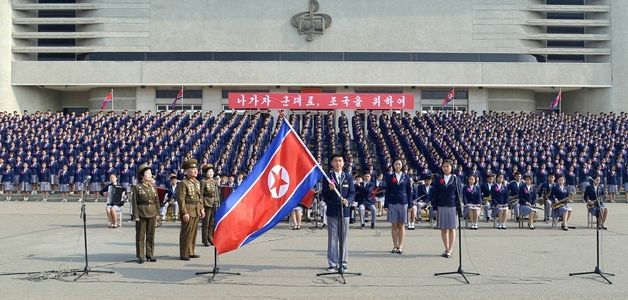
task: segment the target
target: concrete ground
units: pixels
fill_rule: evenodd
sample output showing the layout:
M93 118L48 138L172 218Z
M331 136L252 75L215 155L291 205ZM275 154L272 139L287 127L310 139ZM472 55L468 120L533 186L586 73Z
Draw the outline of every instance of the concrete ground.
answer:
M391 254L390 225L381 218L375 230L362 230L354 223L349 233L349 271L362 272L363 276L346 276L347 285L340 284L338 276L317 277L326 267L327 230L309 230L309 223L300 231L289 230L287 223L283 223L244 248L219 256L222 271L242 272L241 276L218 275L213 282L210 275L196 276L195 272L212 270L214 248L196 247L202 258L185 261L178 260L179 223L167 223L156 231L156 263L136 264L133 223L126 222L118 229L107 229L103 202L86 204L89 248L89 265L95 270L112 270L114 274L91 273L75 282L70 270L84 268L83 230L79 203L0 201L0 273L29 272L57 270L58 274L43 273L0 276L1 299L108 299L253 298L294 299L349 298L353 299L410 298L451 299L624 299L628 293L628 259L628 205L623 203L610 204L609 230L602 232L602 270L616 274L609 286L596 275L569 277L570 272L593 271L596 263L595 230L587 228L584 204L572 204L575 211L571 224L578 228L564 232L539 221L536 230L520 229L512 222L507 231L491 229L489 224L483 222L477 231L463 230L463 259L465 271L482 273L468 278L472 284L464 284L460 276L434 277L435 272L455 271L458 265L457 250L451 260L439 257L443 250L439 231L428 228L425 223L418 225L416 230L407 232L404 255Z

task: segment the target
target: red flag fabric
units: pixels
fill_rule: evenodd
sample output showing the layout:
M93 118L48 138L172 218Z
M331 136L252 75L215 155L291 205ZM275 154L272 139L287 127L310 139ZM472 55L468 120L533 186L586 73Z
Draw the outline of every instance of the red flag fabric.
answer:
M447 95L442 102L442 107L446 107L450 101L451 102L455 97L455 88L452 88L448 94Z
M239 187L235 190L231 194L219 208L216 213L216 224L214 236L214 244L218 253L222 254L242 247L272 228L289 214L295 206L299 204L317 182L325 176L321 168L295 132L284 117L280 130L268 149Z
M184 92L183 91L183 87L181 87L181 88L178 92L172 104L170 105L172 106L176 106L177 102L182 99L183 99Z
M550 109L558 109L561 101L562 99L562 88L558 93L554 100L553 101L550 107Z
M105 108L106 104L112 102L113 100L113 90L111 90L105 97L101 103L101 105L100 109L103 110Z

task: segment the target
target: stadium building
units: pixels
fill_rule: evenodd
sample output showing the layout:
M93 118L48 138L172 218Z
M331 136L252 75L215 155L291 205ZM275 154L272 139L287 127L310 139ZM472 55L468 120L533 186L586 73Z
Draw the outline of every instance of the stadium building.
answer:
M1 0L0 6L0 102L4 111L99 111L102 98L114 88L114 110L146 111L167 110L181 87L185 88L185 96L179 104L185 110L220 111L226 108L228 92L242 92L407 93L414 94L415 110L440 110L442 101L452 87L456 89L455 108L462 111L532 111L547 110L558 91L562 90L562 112L628 111L628 80L628 1L591 0L318 0L219 1L215 0Z

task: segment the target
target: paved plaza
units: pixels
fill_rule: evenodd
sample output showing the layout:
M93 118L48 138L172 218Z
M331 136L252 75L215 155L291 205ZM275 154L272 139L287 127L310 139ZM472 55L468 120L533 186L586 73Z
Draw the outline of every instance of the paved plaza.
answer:
M565 232L539 221L536 230L520 229L511 222L507 231L491 229L491 224L482 223L477 231L463 230L463 258L465 271L482 273L468 278L472 284L465 285L460 276L435 277L433 273L457 270L457 250L451 260L439 257L443 250L439 232L422 223L416 230L407 232L404 255L391 254L390 225L382 218L375 229L360 230L358 223L352 225L349 234L349 272L363 272L362 277L346 276L347 284L342 286L337 276L317 277L326 267L327 230L310 230L307 223L301 231L290 230L287 223L283 223L249 245L220 257L222 270L241 272L241 276L218 275L213 282L210 275L196 276L195 272L211 270L213 263L212 248L196 246L201 258L185 262L178 259L179 223L166 223L156 231L156 263L136 264L133 223L126 222L118 229L107 229L103 202L86 204L89 248L89 264L95 270L112 270L114 274L91 274L74 282L67 269L84 269L83 231L79 203L0 201L0 219L2 223L0 234L0 273L60 270L62 275L44 273L0 276L1 299L181 299L185 298L258 299L315 299L330 298L357 299L406 298L451 299L624 299L628 292L628 259L628 205L624 203L610 204L609 230L602 232L602 270L616 274L610 286L596 276L569 277L570 272L593 271L595 264L595 230L587 228L584 204L573 204L575 212L571 225L578 227Z

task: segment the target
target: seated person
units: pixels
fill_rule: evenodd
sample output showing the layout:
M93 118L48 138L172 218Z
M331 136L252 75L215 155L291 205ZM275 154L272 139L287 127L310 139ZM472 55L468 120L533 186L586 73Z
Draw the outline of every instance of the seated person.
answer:
M519 201L519 210L520 218L529 217L528 225L530 229L535 230L534 223L537 217L537 210L535 206L537 198L536 188L534 186L532 182L532 178L529 174L524 177L525 184L519 190L519 195L518 193Z
M122 186L118 185L117 177L114 173L109 176L110 181L108 185L107 185L100 191L100 195L105 195L103 194L107 192L106 211L108 219L108 228L118 228L118 214L123 206L125 201L125 194L124 190Z
M597 218L597 223L598 228L606 230L605 222L606 222L608 214L608 208L604 204L602 200L604 199L604 188L600 186L601 179L599 175L595 174L593 177L592 183L585 188L584 196L584 200L587 204L588 209L589 213Z
M173 212L174 220L177 221L179 213L179 206L176 200L176 187L178 183L176 174L170 174L169 181L167 184L167 188L168 190L161 205L161 212L160 210L161 219L165 222L167 211L169 206L173 206Z

